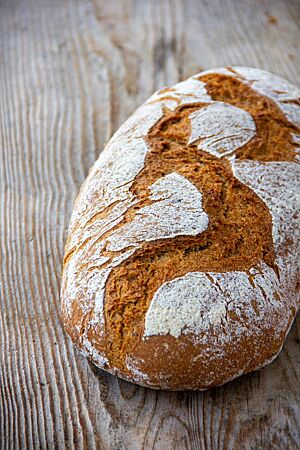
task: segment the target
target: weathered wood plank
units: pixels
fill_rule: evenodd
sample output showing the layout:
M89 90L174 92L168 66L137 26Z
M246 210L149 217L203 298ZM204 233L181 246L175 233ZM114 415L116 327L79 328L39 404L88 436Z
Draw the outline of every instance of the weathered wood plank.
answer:
M204 68L234 64L257 66L270 70L299 84L300 64L300 5L298 0L275 1L225 0L118 0L105 1L53 0L0 0L0 242L1 248L0 303L0 442L3 449L33 448L166 449L300 449L300 320L295 323L279 358L270 366L261 371L205 393L176 393L156 392L130 385L94 368L75 349L62 330L60 318L59 289L63 247L74 198L91 165L113 132L133 110L157 88L173 83Z

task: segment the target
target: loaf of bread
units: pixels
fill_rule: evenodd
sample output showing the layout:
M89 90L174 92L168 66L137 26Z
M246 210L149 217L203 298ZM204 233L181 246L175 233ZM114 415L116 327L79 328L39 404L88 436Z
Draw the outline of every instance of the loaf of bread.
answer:
M77 198L71 220L65 254L62 284L62 313L66 330L76 345L95 365L124 379L152 388L175 390L194 389L201 390L222 384L240 375L257 369L271 362L279 353L299 307L299 208L300 90L285 80L262 70L243 67L229 67L202 72L172 87L158 91L128 119L114 135L91 170Z

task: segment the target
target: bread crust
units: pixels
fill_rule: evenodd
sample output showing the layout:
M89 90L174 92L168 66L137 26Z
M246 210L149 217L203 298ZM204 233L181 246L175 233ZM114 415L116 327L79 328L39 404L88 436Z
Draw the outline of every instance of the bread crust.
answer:
M240 375L263 367L278 355L299 307L299 203L300 91L287 81L259 69L235 67L215 69L198 74L174 86L157 92L128 119L112 138L89 173L74 206L65 253L61 293L64 326L77 347L99 367L135 383L157 389L180 390L188 389L201 390L220 385Z

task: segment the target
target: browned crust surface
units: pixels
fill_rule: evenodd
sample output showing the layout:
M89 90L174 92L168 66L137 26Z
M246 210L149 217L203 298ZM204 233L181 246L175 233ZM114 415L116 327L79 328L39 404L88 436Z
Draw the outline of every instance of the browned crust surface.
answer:
M145 315L155 292L164 283L192 271L207 272L247 271L262 260L275 269L272 236L272 220L268 209L262 200L250 189L235 178L228 160L220 159L198 149L196 144L189 145L190 125L188 117L192 112L207 105L201 104L190 106L178 107L175 111L165 110L164 116L153 128L147 138L149 150L144 168L136 178L131 190L139 200L138 204L128 210L122 223L131 221L136 210L149 203L148 187L162 176L175 172L184 176L203 193L203 206L210 219L208 230L195 237L184 236L142 244L140 250L112 271L106 284L105 305L105 337L100 339L97 327L89 329L88 338L108 358L110 367L115 368L124 378L132 376L125 364L126 356L138 360L140 369L147 374L153 386L175 389L187 388L196 389L220 384L231 377L241 369L245 372L251 371L278 353L285 334L275 337L274 330L266 328L260 333L249 338L245 337L225 347L221 357L212 357L207 345L196 344L192 335L184 335L177 339L171 336L155 336L143 341ZM213 100L226 102L243 109L251 114L256 124L257 132L253 139L235 152L236 158L263 161L292 161L295 155L291 134L299 131L286 118L273 101L257 93L237 79L229 76L212 74L200 77L206 84L206 89ZM72 323L76 322L76 304L73 318L66 328L77 343L80 337L74 331ZM89 315L84 322L89 323ZM229 320L239 320L233 316Z

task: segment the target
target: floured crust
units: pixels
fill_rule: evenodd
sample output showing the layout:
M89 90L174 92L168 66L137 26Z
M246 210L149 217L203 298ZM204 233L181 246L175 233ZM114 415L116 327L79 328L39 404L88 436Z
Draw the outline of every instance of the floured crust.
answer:
M285 80L258 69L235 67L204 72L174 86L157 92L129 118L113 137L92 169L80 192L72 215L66 248L62 287L62 311L66 329L76 344L96 365L129 381L159 389L203 389L222 384L242 374L259 368L271 361L279 352L299 306L297 254L299 250L299 166L297 162L300 140L300 91Z

